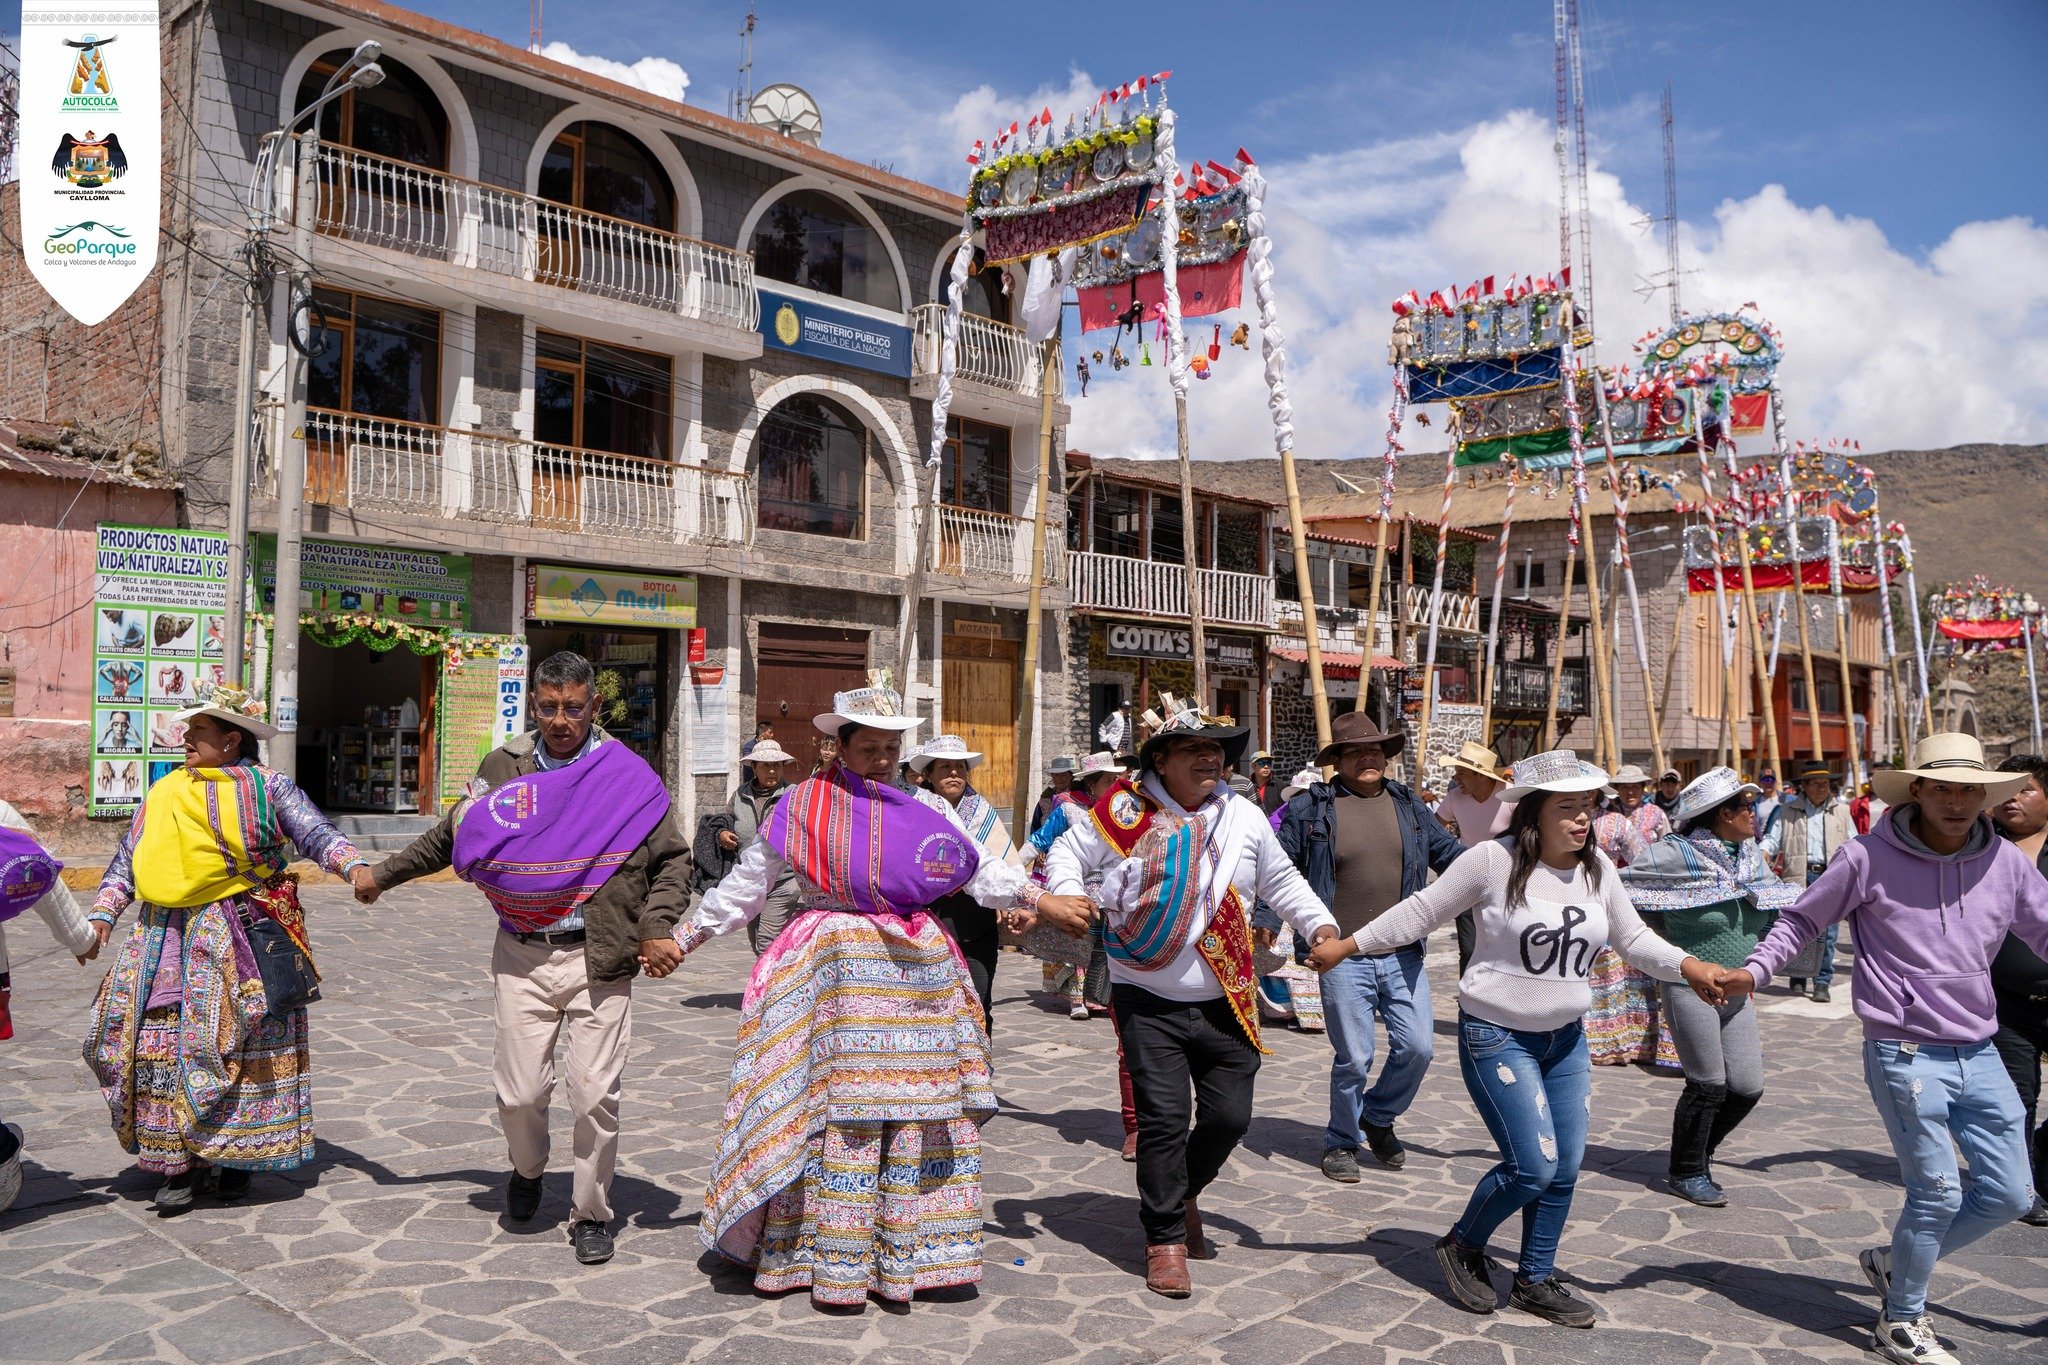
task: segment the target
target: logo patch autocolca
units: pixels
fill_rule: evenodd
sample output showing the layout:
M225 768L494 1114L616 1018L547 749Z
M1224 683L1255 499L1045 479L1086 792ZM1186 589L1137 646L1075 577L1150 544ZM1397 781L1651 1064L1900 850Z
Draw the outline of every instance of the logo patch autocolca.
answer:
M66 113L100 112L119 113L120 105L109 74L104 48L116 41L118 35L102 37L88 33L75 38L66 38L63 45L75 53L68 88L61 106Z

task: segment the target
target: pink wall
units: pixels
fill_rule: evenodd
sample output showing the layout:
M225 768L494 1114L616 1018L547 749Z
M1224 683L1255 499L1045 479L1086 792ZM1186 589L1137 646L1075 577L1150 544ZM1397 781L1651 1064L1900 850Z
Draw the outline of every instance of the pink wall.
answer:
M96 525L101 522L170 526L177 524L177 493L108 483L0 472L0 664L15 669L14 716L0 716L0 792L62 849L91 848L119 837L113 822L87 822L84 817L90 739L93 662L93 571Z

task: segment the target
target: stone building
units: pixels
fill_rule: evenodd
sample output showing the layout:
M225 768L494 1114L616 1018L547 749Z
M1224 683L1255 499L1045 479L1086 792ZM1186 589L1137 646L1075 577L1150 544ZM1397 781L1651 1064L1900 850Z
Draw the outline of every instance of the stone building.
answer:
M0 412L83 425L166 452L192 527L226 526L251 215L270 214L269 255L289 266L295 227L310 225L310 299L269 289L256 354L254 530L274 531L279 464L307 461L306 537L336 562L367 564L391 550L463 587L429 625L524 636L534 656L578 646L611 671L620 694L619 730L670 779L686 814L726 795L740 744L764 721L796 752L809 753L812 714L914 639L910 703L990 752L989 789L1005 790L1014 764L1045 759L1012 752L1019 670L1064 671L1057 629L1037 661L1020 659L1041 414L1037 352L1009 322L1010 294L998 271L971 276L951 415L940 445L936 516L922 512L944 276L959 237L959 191L920 184L760 127L649 94L375 0L219 0L165 14L166 177L162 265L110 322L86 331L53 312L9 250L0 285L11 323L0 346ZM431 716L438 663L308 630L298 714L301 777L338 785L347 735L413 705ZM381 44L382 82L347 93L319 113L317 148L282 134L362 41ZM316 582L309 574L300 609L325 623L387 594ZM424 742L420 767L379 810L432 805L436 744ZM1048 690L1037 734L1066 735L1065 693ZM305 371L305 427L286 421L293 374ZM1064 564L1052 555L1046 606L1064 608ZM1066 533L1059 499L1047 509L1054 543ZM0 200L0 231L15 221L12 186ZM295 366L294 323L312 358Z

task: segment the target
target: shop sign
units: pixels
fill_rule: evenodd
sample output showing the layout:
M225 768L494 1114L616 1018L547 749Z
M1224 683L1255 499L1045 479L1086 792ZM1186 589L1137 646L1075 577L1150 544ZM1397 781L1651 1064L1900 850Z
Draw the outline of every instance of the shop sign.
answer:
M1193 653L1191 631L1166 627L1118 623L1106 626L1106 651L1109 657L1191 660ZM1254 674L1258 671L1256 642L1249 637L1209 634L1205 638L1205 651L1210 668L1234 674Z
M766 288L758 288L760 328L769 347L904 378L911 376L911 332L908 326L839 308L810 299L788 296Z
M97 527L94 587L93 727L88 799L91 816L131 815L151 781L183 764L183 726L171 720L176 712L197 703L197 684L224 680L224 614L228 600L226 535L198 530L103 524Z
M463 629L467 622L471 582L470 557L418 549L307 539L301 545L301 610L323 616L364 614L377 619L433 628ZM265 610L274 610L277 544L275 535L257 537L257 581Z
M439 800L443 808L460 800L485 755L510 740L524 729L529 651L523 637L462 633L451 635L436 696Z
M526 617L538 621L646 626L687 629L697 626L697 582L693 576L674 577L599 571L557 565L531 564L527 568Z

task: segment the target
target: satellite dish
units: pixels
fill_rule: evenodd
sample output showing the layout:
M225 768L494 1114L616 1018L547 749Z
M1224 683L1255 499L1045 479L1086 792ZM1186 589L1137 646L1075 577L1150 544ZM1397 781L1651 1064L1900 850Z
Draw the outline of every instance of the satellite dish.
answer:
M750 101L747 112L749 122L772 129L783 136L815 146L820 144L822 133L822 117L816 100L801 87L790 83L776 83L763 88Z

